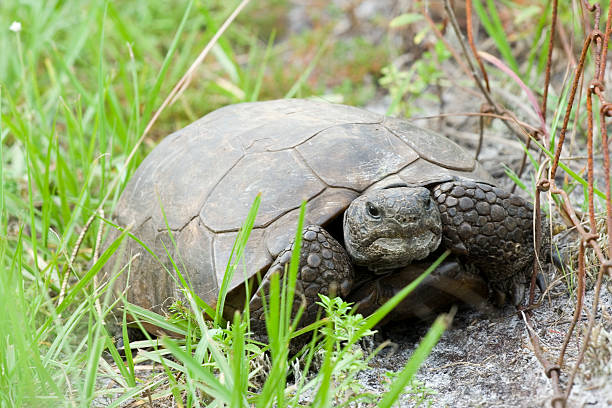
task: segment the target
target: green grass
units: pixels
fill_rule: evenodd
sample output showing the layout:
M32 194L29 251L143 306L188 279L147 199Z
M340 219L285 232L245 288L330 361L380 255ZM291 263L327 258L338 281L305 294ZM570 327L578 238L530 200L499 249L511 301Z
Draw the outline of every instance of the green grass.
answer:
M173 398L187 406L298 406L310 394L309 406L346 406L357 401L389 407L410 393L417 404L429 398L429 391L414 375L449 323L450 316L439 317L403 370L396 373L385 395L373 395L355 388L354 379L379 350L364 352L358 341L373 334L372 329L430 270L368 318L352 314L349 305L338 299L321 298L324 315L319 322L299 331L290 313L298 256L296 251L286 277L272 282L272 301L266 306L268 343L251 340L248 311L224 321L224 301L232 274L241 272L241 259L258 206L256 201L235 244L215 309L207 305L190 288L179 259L173 259L170 272L182 284L186 301L175 304L169 319L110 296L113 282L99 283L98 273L131 234L124 230L114 242L101 247L111 228L110 215L125 185L145 155L166 135L225 104L289 96L304 97L313 95L357 105L367 102L384 86L391 95L391 110L412 113L422 98L433 97L432 82L453 86L438 66L451 57L441 41L434 42L405 72L393 67L390 56L396 53L390 41L382 46L360 36L345 38L333 35L338 11L325 9L332 17L313 16L315 29L291 34L282 19L291 5L283 0L252 2L214 46L183 96L163 111L152 130L143 138L143 131L164 99L240 1L193 1L147 2L60 1L0 2L0 108L0 380L0 407L27 406L91 406L93 400L118 406L132 399ZM536 34L511 33L500 7L518 10L513 2L474 1L476 13L506 66L521 75L529 87L537 89L542 77L545 50L539 37L550 23L540 15L549 3L542 1L516 12L517 22L535 21ZM180 335L180 339L147 339L130 345L147 351L121 356L105 323L115 306L122 305L134 317ZM567 98L567 84L557 93L552 90L548 98L557 111L549 117L551 134L556 134ZM316 336L295 359L288 354L290 339L311 330ZM568 189L586 185L583 176L562 162L561 168L572 178ZM394 30L424 20L409 12L393 21ZM112 333L129 345L126 313L119 313L120 333ZM516 41L528 42L526 56L515 56L512 47ZM560 9L561 24L578 26L568 10ZM556 137L550 146L536 145L546 156L552 157ZM139 367L156 361L157 368L144 376ZM115 274L130 274L130 265L115 265ZM22 23L21 32L8 31L13 20ZM534 189L511 175L523 189ZM529 155L535 169L539 168L534 155Z
M319 335L322 346L310 345L296 364L304 364L296 392L287 388L295 370L288 363L288 343L297 329L289 313L297 264L293 262L286 281L273 283L272 290L283 294L268 305L269 345L250 341L247 315L236 315L230 325L222 319L227 283L237 270L257 208L257 202L234 248L216 309L207 308L182 278L180 259L172 266L184 289L186 303L177 305L172 320L126 303L125 310L138 318L184 336L180 339L145 340L132 346L151 345L152 350L133 355L127 347L123 357L116 348L106 323L109 313L124 300L115 300L109 289L114 282L99 283L99 272L130 234L125 230L110 246L100 247L112 225L108 220L114 206L129 177L157 140L218 106L265 97L302 96L327 87L363 98L369 94L357 86L359 73L378 69L370 64L382 54L360 39L313 46L313 39L331 38L328 29L296 37L295 53L309 63L306 70L279 73L283 62L275 59L284 48L275 41L277 31L263 32L246 18L230 27L213 49L188 92L164 112L151 133L141 140L145 127L170 90L239 2L181 2L170 8L164 2L132 3L81 1L66 2L0 2L0 47L11 56L0 60L0 185L0 311L0 407L23 406L88 406L105 401L116 407L132 398L173 397L189 406L200 406L212 401L230 406L297 406L301 394L319 389L321 393L312 406L327 406L351 387L351 380L371 356L346 352L362 337L370 334L375 320L351 316L345 303L341 312L328 304L328 329L344 324L351 337L343 341L331 335ZM353 54L355 75L348 83L327 83L319 62L338 59L338 55ZM160 372L143 380L137 368L147 361L159 362ZM270 369L260 387L253 386L262 375L260 360L270 355ZM129 345L125 313L119 317L124 323L118 336ZM313 363L323 366L316 377L307 376ZM23 24L20 32L7 31L13 20ZM130 266L118 265L115 273L130 274ZM251 5L248 10L254 14L266 7ZM275 1L268 3L283 10L283 2ZM327 351L323 360L317 363L322 349ZM116 388L103 386L109 378ZM106 349L111 363L101 358Z
M519 67L510 46L507 35L502 24L495 2L492 0L474 0L473 3L474 8L487 33L494 41L498 50L503 57L504 61L508 62L513 71L518 73Z

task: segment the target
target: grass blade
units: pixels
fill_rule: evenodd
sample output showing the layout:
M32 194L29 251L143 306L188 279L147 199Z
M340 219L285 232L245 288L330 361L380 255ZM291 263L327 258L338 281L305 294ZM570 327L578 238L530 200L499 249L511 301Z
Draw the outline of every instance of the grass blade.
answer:
M496 9L495 4L492 0L487 0L489 15L485 10L481 0L474 0L473 2L474 8L487 33L492 37L500 53L504 59L510 66L515 73L519 73L518 64L513 54L510 46L507 40L507 36L504 30L499 16Z
M166 337L161 341L164 346L171 351L173 355L179 359L185 366L185 367L193 372L196 378L204 380L198 384L202 389L219 403L223 403L230 404L232 400L232 392L224 386L209 370L200 364L189 354L173 340Z
M221 286L219 292L214 318L215 325L218 325L223 317L223 311L228 289L238 265L243 258L244 250L246 246L255 221L256 216L261 202L261 194L257 194L244 223L239 232L231 252Z
M455 314L456 308L453 308L449 314L442 315L437 318L432 326L417 348L413 353L409 361L404 367L398 377L392 385L390 390L384 395L382 400L378 404L378 408L390 408L400 397L404 389L410 382L416 373L418 369L429 355L434 347L438 342L443 333L450 325Z

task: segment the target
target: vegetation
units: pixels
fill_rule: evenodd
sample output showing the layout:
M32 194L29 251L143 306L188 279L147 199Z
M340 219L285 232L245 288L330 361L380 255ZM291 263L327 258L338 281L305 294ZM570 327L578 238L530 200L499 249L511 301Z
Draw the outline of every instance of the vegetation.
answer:
M174 315L169 319L125 303L125 311L182 335L182 339L149 339L130 345L141 350L136 356L126 347L121 355L105 322L116 302L109 289L113 282L99 282L98 273L130 232L124 232L114 243L103 247L114 205L136 167L161 138L218 107L231 103L264 99L321 95L331 100L360 105L383 93L390 94L389 113L412 115L418 112L416 97L440 102L440 94L432 85L447 87L452 79L438 68L452 57L446 42L435 35L441 24L430 26L416 13L398 14L387 32L389 19L367 21L385 34L382 38L338 34L336 24L347 12L331 5L318 5L302 12L311 29L300 30L287 21L290 4L282 0L252 1L214 44L212 40L240 2L230 1L129 2L78 0L0 2L0 140L0 406L118 406L134 399L171 402L179 406L347 406L360 400L390 407L406 391L413 404L429 403L433 392L412 377L450 322L451 315L439 316L403 370L392 375L392 383L382 396L354 389L353 380L374 355L359 345L389 310L419 282L410 285L369 318L351 314L349 305L338 299L320 299L327 318L312 327L316 337L295 359L288 356L289 340L299 334L289 314L297 263L293 262L286 281L272 283L273 299L285 299L268 305L268 343L260 343L249 338L248 315L236 315L231 324L222 320L222 310L208 308L185 286L185 302L174 304ZM503 1L511 16L500 16L493 1L474 0L475 12L504 65L492 75L518 89L542 90L550 10L544 0L526 7L517 2ZM548 97L553 114L548 127L553 143L539 149L552 158L557 131L562 121L571 82L567 81ZM392 39L415 26L414 41L425 48L408 68L395 62L399 52ZM207 43L213 45L201 68L192 74L188 88L165 109L157 110ZM257 201L237 243L234 259L228 261L228 278L238 265L257 209ZM525 41L526 32L507 34L506 17L516 23L535 22L537 33ZM563 164L566 191L587 184L583 175ZM581 30L570 10L560 13L561 24ZM125 345L130 344L125 323L119 336ZM514 180L527 190L535 190L516 174ZM584 108L569 122L584 123ZM517 73L525 84L509 79L508 72ZM527 43L520 57L514 46ZM594 193L605 198L601 188Z
M108 215L134 169L159 138L215 108L229 103L275 97L307 95L322 89L341 89L350 102L351 92L364 72L381 68L371 65L381 53L372 45L356 37L333 45L324 43L330 37L329 28L309 32L276 45L276 31L261 33L256 20L240 19L213 46L205 72L193 79L191 91L168 109L150 133L141 141L147 124L172 87L238 4L231 2L204 3L187 1L169 9L165 2L150 2L147 7L109 2L58 2L1 3L1 47L12 55L0 62L2 190L0 209L2 216L0 307L3 311L0 321L0 406L119 405L135 397L155 400L170 397L179 405L198 406L214 401L217 405L240 406L298 405L305 393L319 391L312 403L317 406L375 396L349 392L352 379L371 357L365 352L349 352L383 315L367 319L349 314L349 305L329 299L321 299L329 316L321 336L323 346L308 346L305 356L289 367L286 347L293 333L285 304L269 304L269 311L281 325L269 327L269 345L248 341L248 316L236 316L232 325L226 325L218 308L212 322L204 321L197 297L186 288L187 303L174 305L176 312L170 321L129 304L129 312L186 336L182 341L162 339L163 349L152 339L133 346L154 348L134 356L128 347L121 357L104 321L115 304L108 283L98 281L97 274L128 233L104 249L103 245ZM344 57L326 70L346 69L352 53L357 60L356 73L342 72L345 81L329 84L310 78L323 56ZM282 54L287 43L296 50L292 58L306 60L307 72L283 69ZM430 350L448 322L440 320L423 346ZM250 230L247 219L232 265L236 266ZM407 384L419 362L409 363L410 372L399 376L396 384ZM146 361L160 363L142 379L138 368ZM279 8L278 17L287 10L285 2L270 2L266 6ZM396 385L385 401L393 402L403 387ZM353 94L362 100L372 94L360 87ZM293 389L287 388L289 375L301 378ZM321 368L316 376L309 375L313 363ZM253 5L246 13L265 13ZM129 345L126 326L121 339Z

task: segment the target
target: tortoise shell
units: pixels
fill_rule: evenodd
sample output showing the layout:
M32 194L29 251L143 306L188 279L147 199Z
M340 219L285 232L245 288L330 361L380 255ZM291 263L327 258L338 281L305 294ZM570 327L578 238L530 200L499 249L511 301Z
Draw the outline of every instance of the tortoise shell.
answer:
M239 288L245 279L266 270L295 234L300 203L304 200L308 201L305 223L324 226L341 215L353 199L366 190L394 184L427 185L459 177L486 181L490 178L469 153L450 140L432 131L418 127L406 120L386 117L358 108L315 100L290 99L237 104L219 109L165 138L144 160L127 185L117 204L114 219L119 225L126 227L159 257L159 262L134 240L129 239L125 250L117 252L121 266L131 260L128 300L143 307L159 311L176 299L182 297L169 254L197 294L210 305L214 307L235 239L257 194L261 192L261 203L249 241L245 249L244 266L238 268L230 285L230 291ZM128 273L120 275L120 290L125 286Z

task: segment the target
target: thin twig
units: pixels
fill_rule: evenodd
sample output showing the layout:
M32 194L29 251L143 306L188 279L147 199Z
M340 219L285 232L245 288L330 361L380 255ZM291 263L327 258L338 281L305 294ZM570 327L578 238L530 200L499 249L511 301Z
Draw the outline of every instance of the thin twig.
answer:
M423 15L430 27L435 36L443 43L448 51L449 51L460 68L466 75L471 77L472 75L468 68L463 61L456 51L440 31L433 20L428 14L425 8L425 5L423 5Z
M100 209L100 221L98 233L96 239L92 261L94 265L98 261L103 232L105 224L103 220L105 216L104 211ZM100 300L97 296L95 303L96 310L99 316L102 316L102 310ZM97 274L93 278L94 284L94 288L96 291L99 287L99 279Z
M533 328L532 325L529 313L520 312L526 327L533 346L533 350L536 357L544 369L546 376L551 379L553 385L554 393L551 403L553 407L563 407L565 402L565 398L561 389L559 378L559 368L557 365L551 364L545 356L540 346L540 343L537 334Z
M478 142L476 150L474 157L475 160L478 160L482 147L483 143L484 133L484 116L480 116L479 119L479 135Z
M585 60L591 41L591 37L589 35L585 40L582 50L580 59L575 71L573 82L566 108L566 111L560 132L554 159L552 164L551 173L551 179L555 178L557 168L565 138L574 100L580 79L582 77Z
M491 95L482 83L481 79L474 66L468 52L465 42L466 42L461 32L454 12L450 4L449 0L444 0L445 9L451 22L451 25L458 39L464 56L471 70L473 79L491 107L497 114L510 116L515 123L518 123L518 120L513 113L506 110L501 107L496 103L494 101ZM512 132L520 138L521 134L517 130L510 126L508 122L504 121L504 125Z
M250 0L243 0L221 26L184 75L179 81L170 93L164 102L169 101L169 103L174 103L188 87L195 71L204 60L212 48L234 20L246 6ZM166 106L163 103L160 110Z
M462 34L453 9L449 1L450 0L444 0L445 9L450 19L451 24L458 39L465 58L468 63L471 72L473 77L476 84L491 106L495 106L499 114L499 109L497 109L497 105L492 98L490 94L482 83L480 76L476 70L473 64L465 45L465 40Z
M502 114L487 112L448 112L432 115L422 116L418 116L410 117L410 121L419 120L426 120L435 119L440 117L463 116L470 116L487 117L499 119L506 121L511 122L521 127L531 131L537 131L539 129L525 122L518 120L513 117ZM525 141L529 140L525 137Z
M188 85L192 74L196 66L202 62L208 53L231 23L250 0L243 0L236 8L211 39L186 73L176 85L168 96L157 110L149 122L127 157L117 176L113 180L108 189L106 194L100 202L98 210L102 209L104 205L117 186L122 177L121 176L126 170L141 144L161 113L172 101L178 97L177 92L182 92Z
M468 42L475 58L478 64L484 80L486 87L487 91L491 91L487 73L485 69L484 65L478 53L475 45L473 36L472 15L472 7L471 0L466 0L466 14L467 30Z
M547 56L545 73L545 77L542 100L542 106L541 110L545 121L546 118L547 102L548 90L550 82L553 48L554 50L554 43L556 31L557 18L558 6L558 0L553 0L553 5L551 27L549 40L549 44Z
M63 268L63 274L62 272L63 279L59 294L58 296L57 305L61 304L64 298L67 288L70 273L74 268L73 266L85 236L91 226L92 222L96 217L97 212L93 212L87 221L76 242L71 255L68 260L67 265L65 264Z
M563 368L565 353L571 339L573 331L577 324L582 310L585 288L585 278L586 274L583 273L578 275L577 296L573 317L561 348L558 359L558 365ZM584 262L584 257L585 245L584 238L580 240L579 248L578 267L579 271L584 271L585 267Z

